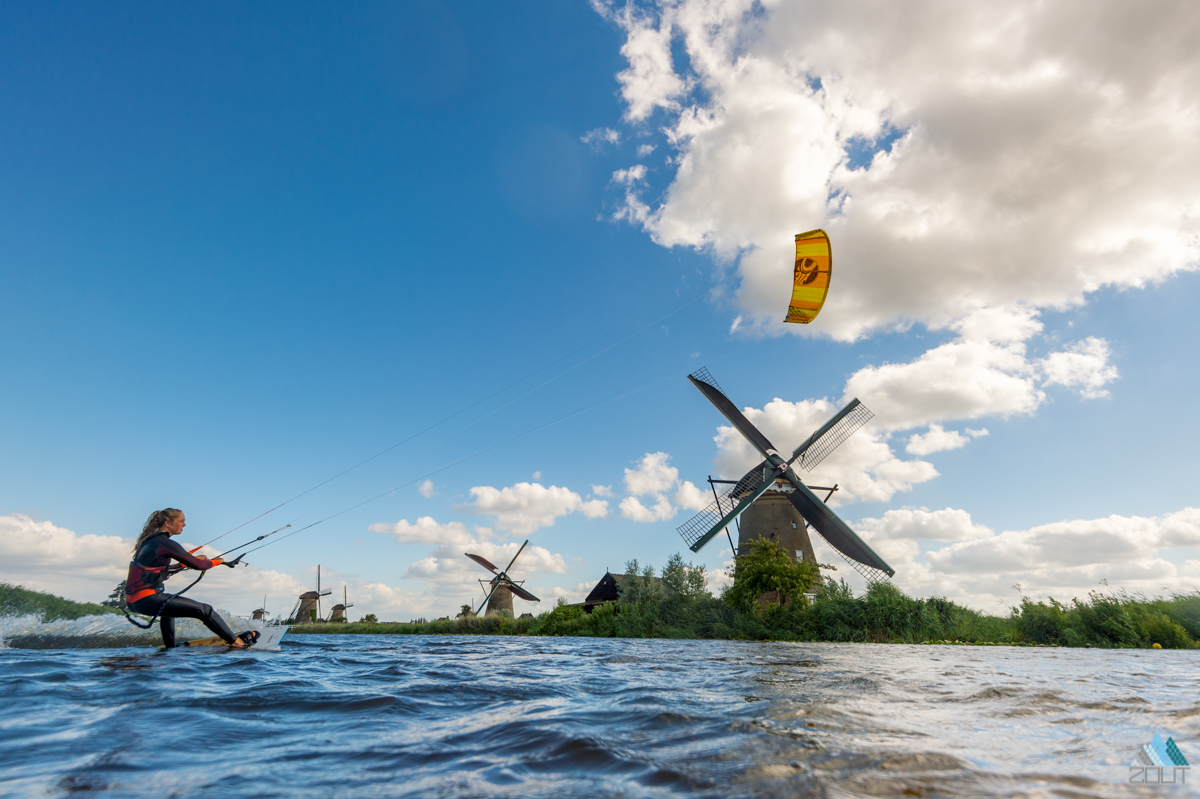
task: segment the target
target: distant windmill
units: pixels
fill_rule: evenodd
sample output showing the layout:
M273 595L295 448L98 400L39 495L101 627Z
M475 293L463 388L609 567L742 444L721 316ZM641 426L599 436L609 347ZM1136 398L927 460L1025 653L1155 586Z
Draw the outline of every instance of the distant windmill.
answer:
M499 571L496 566L482 556L468 552L464 554L487 569L495 575L489 582L478 580L487 595L476 611L476 615L486 607L486 614L491 614L506 609L511 617L513 613L512 595L515 595L529 602L541 602L538 598L523 588L520 583L514 582L508 574L514 567L529 542L526 540L505 569Z
M343 622L347 621L346 615L346 611L354 605L348 603L346 586L344 584L344 598L343 603L335 605L331 610L330 622Z
M314 623L321 620L320 603L320 597L330 595L331 591L322 592L320 584L320 565L317 567L317 590L306 592L300 595L297 610L291 615L295 623L299 624Z
M712 504L677 529L692 551L697 552L769 491L762 507L744 517L739 530L739 550L743 542L769 535L793 554L803 552L806 557L813 557L806 527L811 526L869 582L875 582L894 576L894 570L840 519L791 469L793 462L809 471L874 415L855 398L799 446L786 461L769 441L729 400L706 369L701 369L688 378L765 458L737 481L711 481L731 484Z
M266 602L267 596L264 594L264 600L261 607L252 611L252 619L261 621L265 621L266 617L270 615L266 608Z

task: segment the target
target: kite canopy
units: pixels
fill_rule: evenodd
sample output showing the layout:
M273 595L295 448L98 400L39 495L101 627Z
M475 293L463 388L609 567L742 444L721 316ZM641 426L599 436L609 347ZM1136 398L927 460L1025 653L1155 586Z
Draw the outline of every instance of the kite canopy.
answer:
M796 257L792 298L785 322L806 324L814 320L824 304L830 281L832 260L830 241L825 231L817 229L796 235Z

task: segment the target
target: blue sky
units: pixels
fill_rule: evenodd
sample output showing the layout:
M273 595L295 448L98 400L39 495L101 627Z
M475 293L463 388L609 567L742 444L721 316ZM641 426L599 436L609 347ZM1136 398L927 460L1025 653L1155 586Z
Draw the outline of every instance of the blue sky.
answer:
M1080 202L1126 153L1118 136L1075 145L1081 164L1007 162L1005 177L971 152L1029 151L1020 136L1059 141L1052 124L1017 134L969 129L991 105L1039 121L1048 88L1027 102L967 92L941 105L899 90L848 56L782 48L762 24L795 25L786 6L724 9L708 41L690 7L409 3L338 8L319 5L185 8L7 5L0 16L0 339L0 509L11 551L1 578L82 598L100 598L123 572L122 548L155 507L183 507L194 544L231 528L551 363L550 367L236 533L227 542L328 515L525 432L521 437L366 505L255 554L253 565L212 585L241 613L265 593L281 609L317 566L366 611L390 618L440 615L471 599L474 568L460 550L512 551L527 535L540 551L528 563L529 587L551 601L634 559L659 564L682 547L674 528L692 514L679 486L742 465L735 447L715 444L720 418L682 376L706 364L738 405L838 400L858 386L881 421L854 452L830 460L828 477L853 486L839 511L895 561L901 588L993 606L1015 580L1036 592L1086 592L1102 579L1137 590L1181 590L1200 583L1194 489L1200 429L1194 415L1197 307L1195 145L1184 133L1140 148L1171 150L1183 174L1147 174L1147 187L1105 207ZM782 330L792 232L827 226L836 254L830 305L811 330ZM978 191L992 207L954 206L956 236L888 237L888 202L907 208ZM1065 74L1106 69L1132 86L1146 75L1054 45L1062 23L1027 12L1051 44L1029 45L1029 65L1054 60ZM898 389L927 383L921 359L951 347L959 372L938 370L952 385L1004 385L956 404ZM1142 220L1157 207L1163 219L1139 257L1101 243L1108 219ZM979 548L1033 560L1057 557L1039 545L1057 535L1075 555L977 578ZM786 440L831 411L810 404L763 410ZM918 456L905 443L930 427L989 432ZM1192 62L1167 49L1158 94ZM1063 109L1086 133L1104 114L1084 104ZM1140 534L1155 536L1137 572L1126 570ZM715 543L695 558L718 573L728 556ZM983 231L1004 201L1018 228ZM1028 69L984 56L975 66L1004 75ZM542 430L528 431L631 389L641 389ZM1019 228L1030 238L1006 257L995 250ZM998 264L1015 273L1010 283L977 277ZM910 176L924 169L946 183L931 189ZM966 22L950 20L939 35L962 38ZM894 52L895 70L913 69L911 52ZM627 498L664 517L644 523ZM1181 111L1158 129L1192 125ZM1084 563L1090 535L1102 554Z

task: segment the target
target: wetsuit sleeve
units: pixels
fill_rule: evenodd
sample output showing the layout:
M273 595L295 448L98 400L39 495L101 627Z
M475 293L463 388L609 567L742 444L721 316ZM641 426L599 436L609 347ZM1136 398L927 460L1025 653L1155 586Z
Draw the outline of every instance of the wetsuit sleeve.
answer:
M205 570L211 568L215 565L213 561L200 559L191 554L175 541L170 539L159 545L159 555L177 560L191 568L199 570Z

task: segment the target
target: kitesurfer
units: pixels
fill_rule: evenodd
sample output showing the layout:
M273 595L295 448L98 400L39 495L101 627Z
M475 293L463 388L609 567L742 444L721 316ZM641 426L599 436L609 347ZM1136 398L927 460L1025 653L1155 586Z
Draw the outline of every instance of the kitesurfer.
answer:
M221 559L211 560L204 556L191 554L170 537L180 535L186 525L185 513L175 507L156 511L149 516L135 545L126 583L126 602L131 610L149 616L158 615L164 646L169 649L175 646L175 617L196 618L232 647L243 648L252 645L259 635L254 631L236 636L211 606L180 596L171 596L164 593L163 582L173 573L186 567L203 571L222 564ZM173 566L171 560L178 561L182 566Z

